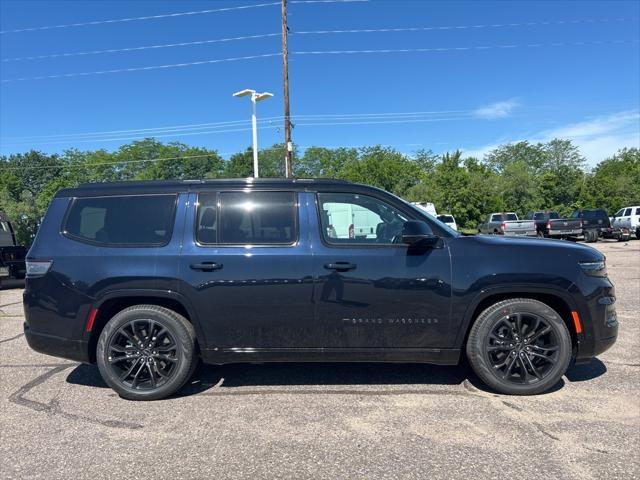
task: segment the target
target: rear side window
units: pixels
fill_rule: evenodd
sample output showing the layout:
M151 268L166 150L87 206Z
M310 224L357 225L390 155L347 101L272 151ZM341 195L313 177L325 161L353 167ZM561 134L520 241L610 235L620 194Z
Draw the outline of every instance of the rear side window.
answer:
M640 207L638 207L637 209L636 207L635 214L636 215L640 215Z
M122 246L160 246L169 242L171 236L175 213L176 195L143 195L135 196L76 198L73 202L67 215L64 230L65 234L73 238L103 245Z
M630 216L631 214L632 209L630 208L626 209L626 210L624 214L626 216Z
M295 193L291 192L261 192L221 192L219 196L220 208L219 214L218 243L224 244L255 245L289 245L294 243L297 238Z

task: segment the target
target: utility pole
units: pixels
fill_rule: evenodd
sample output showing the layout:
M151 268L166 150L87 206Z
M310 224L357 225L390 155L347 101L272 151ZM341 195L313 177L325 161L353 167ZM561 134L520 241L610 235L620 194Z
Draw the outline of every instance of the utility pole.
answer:
M282 0L282 43L283 65L284 110L285 153L285 176L288 178L292 177L292 155L293 147L291 137L291 128L290 113L289 92L288 69L288 37L287 14L287 0Z

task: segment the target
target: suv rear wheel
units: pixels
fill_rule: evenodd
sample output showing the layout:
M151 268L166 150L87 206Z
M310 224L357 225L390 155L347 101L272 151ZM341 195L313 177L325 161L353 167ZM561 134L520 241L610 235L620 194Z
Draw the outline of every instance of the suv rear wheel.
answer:
M171 310L154 305L137 305L122 310L109 321L101 333L97 345L97 362L99 370L106 383L124 398L135 400L157 400L175 393L191 376L197 365L195 332L192 325L182 316Z
M476 320L469 335L466 350L469 361L476 374L490 387L501 393L513 395L525 395L541 393L553 387L567 370L572 356L572 346L569 332L564 322L558 313L547 305L537 300L522 298L517 298L499 302L484 310Z

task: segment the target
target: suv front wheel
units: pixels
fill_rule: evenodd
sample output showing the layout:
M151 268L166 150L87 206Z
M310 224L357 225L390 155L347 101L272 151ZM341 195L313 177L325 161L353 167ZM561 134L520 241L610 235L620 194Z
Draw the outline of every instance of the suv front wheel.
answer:
M100 335L97 346L97 362L99 370L105 382L121 396L133 400L157 400L175 393L191 376L197 365L195 332L193 327L184 317L169 309L153 305L137 305L125 309L114 316L106 325Z
M499 302L484 310L476 320L471 329L466 347L467 356L474 371L488 386L501 393L513 395L527 395L541 393L556 385L568 368L572 354L572 345L569 332L563 320L557 312L547 305L534 299L517 298Z

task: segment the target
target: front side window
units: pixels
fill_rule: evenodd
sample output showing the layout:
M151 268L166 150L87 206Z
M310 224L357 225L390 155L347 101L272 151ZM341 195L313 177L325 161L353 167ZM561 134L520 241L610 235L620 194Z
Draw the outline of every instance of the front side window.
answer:
M63 232L67 235L82 240L103 245L124 246L157 246L167 244L171 236L175 212L176 195L131 195L133 196L77 198L73 201L67 217Z
M397 210L384 202L370 196L347 193L318 193L320 219L323 238L329 244L386 244L399 243L403 225L407 218Z
M255 245L289 245L295 243L297 236L296 207L295 194L291 192L261 192L221 192L219 196L220 204L218 236L218 243L224 244Z

